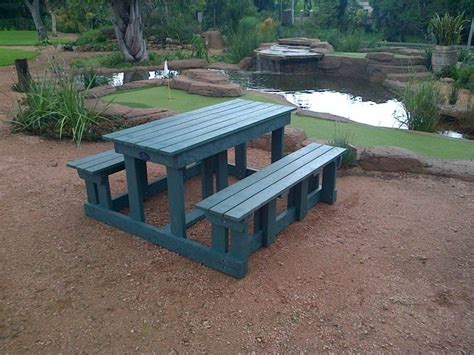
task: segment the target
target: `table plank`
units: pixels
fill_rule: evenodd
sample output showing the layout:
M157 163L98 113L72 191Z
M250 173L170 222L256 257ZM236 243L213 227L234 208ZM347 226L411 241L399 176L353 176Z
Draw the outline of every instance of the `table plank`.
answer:
M166 127L154 129L150 129L142 132L147 132L140 135L130 135L123 138L127 144L133 145L138 144L145 145L150 145L158 141L164 141L168 139L174 138L185 133L187 133L211 126L214 124L237 118L236 114L242 115L246 115L256 111L257 110L261 110L266 107L256 104L254 105L248 105L235 107L231 110L227 110L223 112L214 112L205 117L196 120L192 119L172 126L167 125Z
M171 122L181 122L182 120L186 120L192 117L198 117L206 114L214 110L226 109L226 107L230 107L235 105L239 105L243 103L249 102L248 100L236 99L235 100L227 101L223 103L210 106L188 112L183 113L168 117L125 129L115 132L104 135L103 138L107 140L114 140L127 135L131 133L136 132L156 126L160 126L168 124Z
M270 103L269 106L260 106L253 108L250 110L231 114L219 120L213 120L210 125L204 125L195 127L191 127L187 129L176 131L170 134L160 135L152 139L137 143L136 146L144 147L148 147L153 150L158 150L170 146L186 142L192 139L196 139L202 143L205 143L202 137L207 134L211 133L222 128L229 127L233 127L237 124L244 126L250 125L256 122L266 120L284 113L287 109L278 108L272 107Z

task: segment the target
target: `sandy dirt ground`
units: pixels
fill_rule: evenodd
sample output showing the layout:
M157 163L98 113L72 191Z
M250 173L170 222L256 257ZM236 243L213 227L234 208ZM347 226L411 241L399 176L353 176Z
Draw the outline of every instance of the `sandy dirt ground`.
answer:
M83 210L84 186L74 171L65 167L66 161L111 148L107 143L84 143L79 150L73 143L52 141L20 134L10 135L7 124L2 124L0 133L0 353L156 351L162 353L207 352L211 353L325 351L341 350L362 351L396 350L474 351L474 184L451 179L399 174L363 174L355 170L342 174L338 181L339 197L335 206L319 205L302 221L292 225L280 235L275 243L251 256L247 278L237 280L84 216ZM19 96L9 89L16 79L13 67L2 67L0 71L0 119L8 118L13 104ZM165 192L146 202L146 221L159 226L167 221L167 198ZM38 59L29 63L34 74L43 71L50 59L66 63L78 53L65 53L47 47ZM186 185L188 210L199 199L200 182L197 177ZM206 242L209 235L208 223L201 222L189 231L189 237ZM249 158L253 166L262 166L270 160L266 152L251 149ZM123 172L112 176L113 191L123 190L125 182ZM164 172L162 168L154 166L149 174L156 176Z
M84 216L83 210L84 186L74 171L65 167L65 161L110 148L107 143L88 143L77 149L72 143L49 141L32 136L3 134L0 138L0 339L0 352L151 351L224 353L276 351L383 350L474 350L473 296L474 292L474 184L457 180L413 175L362 175L355 171L344 174L338 179L339 199L335 205L317 205L303 221L295 223L282 233L273 245L251 256L247 278L237 280ZM166 196L164 192L146 203L147 220L155 225L166 221ZM200 181L196 178L187 184L188 208L199 198ZM262 165L269 159L266 152L252 150L249 157L253 165ZM190 231L190 238L205 238L210 228L202 222ZM111 178L114 191L124 189L124 176L120 173ZM151 175L159 175L163 169L152 168Z

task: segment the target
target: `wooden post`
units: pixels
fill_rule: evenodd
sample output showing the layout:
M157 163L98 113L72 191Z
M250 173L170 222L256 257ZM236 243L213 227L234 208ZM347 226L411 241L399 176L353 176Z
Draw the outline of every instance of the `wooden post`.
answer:
M471 48L472 44L472 40L474 32L474 17L471 22L471 25L468 39L467 46L468 51Z
M16 59L15 62L16 72L17 70L18 83L16 86L17 90L21 92L26 92L28 89L29 85L31 81L31 76L29 70L28 64L28 60L26 59Z

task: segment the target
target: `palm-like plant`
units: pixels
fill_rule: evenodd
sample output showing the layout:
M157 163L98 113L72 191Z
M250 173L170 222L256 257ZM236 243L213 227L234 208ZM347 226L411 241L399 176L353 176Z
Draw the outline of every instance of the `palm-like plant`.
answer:
M461 33L465 26L467 22L464 18L464 13L457 16L452 16L447 13L442 17L436 12L430 22L430 25L435 36L436 37L437 45L444 46L449 46L454 45L459 43L461 39Z

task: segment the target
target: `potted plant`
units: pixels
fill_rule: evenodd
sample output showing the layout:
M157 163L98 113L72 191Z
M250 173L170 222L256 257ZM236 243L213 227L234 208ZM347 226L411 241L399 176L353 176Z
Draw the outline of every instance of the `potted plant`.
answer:
M454 45L459 44L461 37L461 33L466 23L464 19L464 13L457 16L452 16L446 13L443 17L436 13L431 20L430 23L433 33L436 38L436 45L432 55L432 68L434 73L440 73L445 69L456 65L457 61L457 51Z

